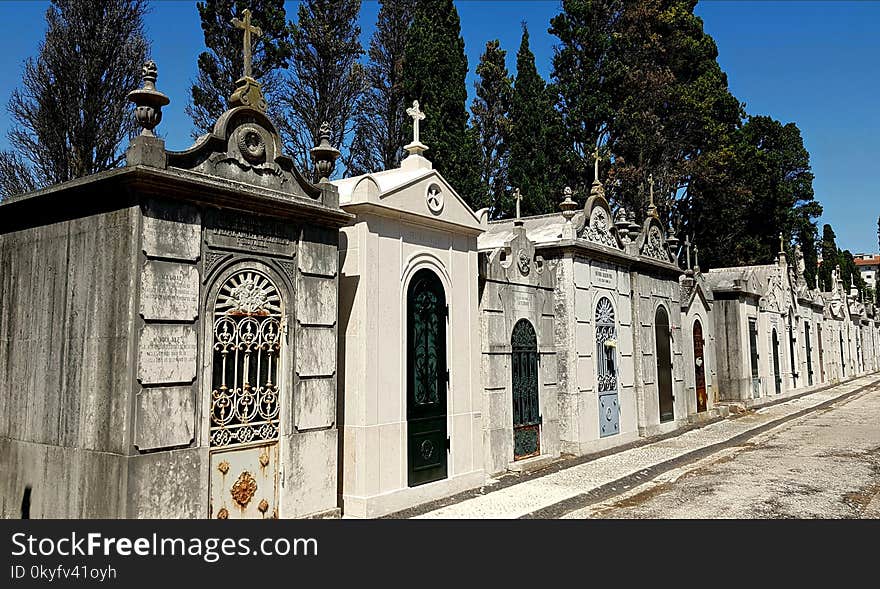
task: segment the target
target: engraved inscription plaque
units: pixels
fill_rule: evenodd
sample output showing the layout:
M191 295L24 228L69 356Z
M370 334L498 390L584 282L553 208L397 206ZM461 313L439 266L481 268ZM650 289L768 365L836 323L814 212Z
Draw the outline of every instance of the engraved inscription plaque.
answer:
M596 265L595 262L591 267L592 282L593 286L596 286L608 288L614 288L616 285L616 273L609 267Z
M147 256L194 261L198 259L200 252L201 226L197 217L193 223L153 217L144 215L143 220L143 244L142 249Z
M296 231L292 223L240 213L233 215L218 213L210 213L206 219L206 243L213 247L234 250L264 252L293 258L295 253Z
M141 329L138 359L138 380L144 384L185 383L194 381L196 374L197 352L197 337L195 327L191 325L146 325Z
M179 320L190 321L198 317L199 276L195 266L171 262L155 261L147 261L142 270L140 305L140 313L145 320Z

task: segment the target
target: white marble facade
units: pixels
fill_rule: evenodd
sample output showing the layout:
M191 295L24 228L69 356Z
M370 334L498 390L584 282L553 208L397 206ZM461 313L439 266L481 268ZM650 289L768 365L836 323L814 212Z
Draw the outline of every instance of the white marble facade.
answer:
M477 236L484 230L477 217L422 153L424 146L414 143L399 168L337 181L341 207L357 218L340 232L340 325L339 356L341 377L339 391L342 471L341 504L345 514L358 517L376 517L476 486L484 482L483 430L477 280ZM417 337L409 322L415 304L408 295L426 278L433 280L448 311L435 317L439 331L431 336L446 340L432 348L434 372L447 366L449 378L432 389L438 396L433 403L421 404L410 371L412 355L425 349L421 342L414 346L407 338ZM432 405L436 421L432 435L416 433L421 407Z

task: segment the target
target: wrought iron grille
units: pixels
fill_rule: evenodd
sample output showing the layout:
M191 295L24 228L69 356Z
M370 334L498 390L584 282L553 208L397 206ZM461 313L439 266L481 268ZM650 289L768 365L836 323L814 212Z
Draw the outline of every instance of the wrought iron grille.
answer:
M598 388L599 393L612 392L617 391L617 377L615 349L617 344L616 337L616 328L614 308L611 302L606 296L599 300L596 310L596 332L597 354Z
M441 344L443 324L445 312L444 299L440 282L431 273L427 273L417 281L415 281L410 294L410 311L412 315L412 358L414 374L414 390L413 400L416 405L438 404L440 397L440 389L443 376L440 372L443 359L439 356L446 351Z
M223 447L277 439L279 420L279 391L278 387L281 338L282 301L277 289L267 277L255 271L242 271L231 276L220 289L214 312L213 374L210 425L210 446Z

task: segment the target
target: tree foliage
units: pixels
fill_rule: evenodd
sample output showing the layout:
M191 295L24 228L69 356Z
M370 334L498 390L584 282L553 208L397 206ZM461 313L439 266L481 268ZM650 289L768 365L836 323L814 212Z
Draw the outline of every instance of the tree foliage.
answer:
M8 112L14 123L8 137L12 150L0 157L0 186L5 197L17 191L42 187L114 168L123 162L122 143L134 133L136 125L126 93L138 87L149 46L142 27L147 8L145 0L54 0L46 12L47 31L36 58L30 58L25 62L21 88L14 90L8 105Z
M836 236L830 224L823 225L821 248L821 255L822 259L819 271L819 286L822 291L830 292L834 287L832 277L832 273L840 263L839 256L839 250L836 244Z
M407 101L418 100L427 118L420 123L420 138L429 148L426 156L472 207L479 204L481 191L478 176L478 148L475 134L468 125L466 77L468 66L460 30L460 19L452 0L422 0L417 3L405 49L403 85ZM407 131L411 132L411 122L407 122Z
M399 165L403 152L402 148L408 141L406 135L406 109L408 104L403 85L403 70L404 52L416 0L381 0L376 29L372 36L368 53L370 61L366 69L367 89L360 100L355 127L355 132L347 162L347 173L352 176L378 170L395 168Z
M701 164L699 173L695 179L688 210L684 216L685 229L699 243L708 267L760 264L772 261L779 249L779 233L787 244L796 239L804 253L808 284L812 279L811 268L815 268L815 219L822 213L822 207L814 198L809 154L804 146L800 131L794 123L783 124L769 117L751 117L745 125L733 134L729 145L711 151Z
M274 99L277 93L282 70L287 68L287 63L292 53L290 37L283 0L266 0L256 3L245 0L207 0L197 3L205 44L208 50L198 55L198 75L190 90L190 99L184 111L193 119L195 137L213 129L213 124L226 109L228 100L234 89L235 83L243 74L243 32L231 24L232 17L240 17L245 9L251 9L251 23L261 29L261 35L253 37L252 75L260 82L270 108L270 115L277 120L278 115L277 104Z
M303 170L312 170L310 151L316 144L322 123L326 121L331 127L331 144L344 151L351 139L357 106L365 87L365 70L359 59L364 54L359 38L358 16L361 4L360 0L304 0L298 7L296 23L290 23L292 50L288 78L279 93L284 113L282 124L288 149ZM337 167L337 175L345 172Z
M508 162L508 152L507 139L511 128L510 111L512 92L512 80L505 63L506 51L502 50L498 39L486 43L485 50L476 69L478 80L475 86L475 96L471 108L473 126L477 137L479 152L479 176L481 193L474 197L474 208L490 207L490 215L496 218L502 216L503 210L502 202L508 190L507 172Z
M528 29L524 23L520 47L517 54L517 70L510 112L509 151L508 179L511 187L520 189L523 195L522 215L546 214L556 211L565 180L561 175L565 152L558 149L560 143L565 137L560 114L554 107L555 91L546 84L537 71L534 55L530 48ZM506 214L512 214L513 204L508 197L501 207Z

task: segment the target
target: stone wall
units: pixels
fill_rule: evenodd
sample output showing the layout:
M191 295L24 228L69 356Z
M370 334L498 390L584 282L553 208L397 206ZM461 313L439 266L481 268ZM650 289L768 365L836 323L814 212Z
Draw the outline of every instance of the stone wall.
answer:
M121 517L127 510L126 458L133 440L132 423L131 369L136 335L132 314L139 273L137 244L138 208L132 207L0 234L0 370L0 465L5 474L0 485L0 517L19 518L25 485L32 487L30 515L35 518L66 517L89 518Z
M511 339L514 327L521 320L526 319L535 330L538 346L538 395L541 418L540 433L540 456L555 457L560 454L557 385L557 366L555 330L554 268L539 255L535 256L534 248L522 233L508 248L482 253L480 307L481 315L482 369L482 384L485 397L483 421L485 468L488 474L506 471L514 460L513 403L511 353ZM521 269L516 254L521 251L525 253L528 264Z

